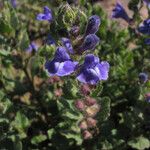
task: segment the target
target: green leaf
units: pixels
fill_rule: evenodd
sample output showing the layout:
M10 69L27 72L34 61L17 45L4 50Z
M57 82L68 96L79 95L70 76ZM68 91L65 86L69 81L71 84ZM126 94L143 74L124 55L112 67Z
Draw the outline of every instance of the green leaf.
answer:
M113 149L113 147L111 143L106 140L103 142L102 143L102 149L105 150L109 149Z
M110 115L110 102L111 102L110 98L106 97L105 97L101 99L100 102L101 107L98 117L99 121L102 122L106 120Z
M30 123L27 117L23 114L21 112L17 112L15 119L16 123L19 123L17 124L21 127L19 128L26 129L30 124Z
M25 138L26 136L26 129L30 126L30 122L28 118L22 113L19 111L18 111L16 115L15 119L12 123L12 125L19 133L20 138Z
M15 137L14 146L14 150L22 150L23 146L22 148L22 143L19 138L20 137Z
M6 33L10 33L14 30L13 29L10 24L6 21L1 19L0 22L0 33L3 33L1 34Z
M143 150L147 148L150 148L150 141L146 138L141 136L139 137L138 137L128 142L129 143L127 144L133 148L137 149L138 150Z
M37 54L38 52L39 56L44 57L45 59L45 57L49 59L52 59L54 55L55 49L56 47L54 45L48 46L50 45L45 45L39 48Z
M62 132L60 133L68 139L74 139L77 143L77 145L81 145L82 141L83 141L81 135L80 134L76 134L69 132L71 133L67 133L63 132L65 133Z
M5 50L0 50L0 56L6 56L10 55L10 52Z
M20 39L19 38L20 41L19 46L21 50L24 50L28 48L29 44L29 38L27 32L25 30L21 32Z
M77 82L75 80L69 79L67 78L65 83L63 91L64 93L64 97L68 99L73 99L78 97L78 91L79 91Z
M2 113L5 114L9 109L12 105L11 101L9 99L5 98L4 97L3 102L1 106L3 107L3 109ZM1 104L1 103L0 102L0 104Z
M31 143L36 145L46 140L48 138L46 136L41 134L42 135L35 136L31 139Z
M11 26L15 29L17 29L19 26L19 21L16 13L14 9L12 9L10 13L11 17L10 15L10 20Z
M103 89L103 87L101 83L100 83L95 87L97 88L93 91L91 96L93 97L97 97L100 96L101 93Z
M51 139L53 134L54 134L54 129L50 129L47 131L49 139Z

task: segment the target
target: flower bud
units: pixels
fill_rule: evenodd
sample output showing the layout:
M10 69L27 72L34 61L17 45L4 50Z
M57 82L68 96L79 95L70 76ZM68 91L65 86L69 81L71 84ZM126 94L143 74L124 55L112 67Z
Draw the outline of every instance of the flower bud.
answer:
M58 16L58 22L61 27L64 26L64 27L68 27L73 24L76 19L76 10L75 10L71 7L70 6L70 5L66 3L65 5L63 4L59 7Z
M51 84L61 81L60 77L56 76L53 76L49 78L48 81L50 84Z
M15 0L11 0L11 3L14 8L18 7L17 6L17 1Z
M146 83L148 79L148 75L145 73L140 73L139 75L139 79L140 83Z
M96 46L100 41L99 37L98 37L94 34L90 34L86 36L82 45L80 48L81 53L82 52L88 50L94 50Z
M49 33L48 36L46 40L46 43L49 45L55 45L55 41L51 35Z
M77 37L78 36L80 32L80 28L77 26L73 26L70 31L70 34L75 37Z
M88 118L87 119L87 124L89 128L92 128L96 126L97 122L98 121L90 117Z
M93 117L97 115L96 114L100 111L100 105L96 104L94 104L94 105L87 108L86 109L85 111L87 116L89 117Z
M57 89L54 91L54 95L57 97L61 97L63 93L62 89L60 88L61 89Z
M76 100L75 105L75 106L78 110L83 111L85 107L85 105L83 101L81 100Z
M87 122L84 120L82 120L79 124L79 128L82 130L86 130L88 127Z
M95 15L94 15L90 17L88 23L86 30L85 35L91 34L95 34L98 30L100 25L100 20L99 16Z
M131 19L129 17L127 13L123 7L120 3L117 3L114 9L113 10L112 14L112 18L121 18L125 20L125 21L129 23Z
M150 38L146 39L145 38L144 42L146 45L150 45Z
M95 99L90 97L86 97L85 102L85 103L87 106L91 106L95 104L96 104L96 100Z
M88 130L84 130L86 131L83 131L82 136L83 134L83 137L85 140L93 138L92 137L92 135Z
M80 91L81 89L81 94L85 95L89 95L91 90L88 84L84 84L82 85Z

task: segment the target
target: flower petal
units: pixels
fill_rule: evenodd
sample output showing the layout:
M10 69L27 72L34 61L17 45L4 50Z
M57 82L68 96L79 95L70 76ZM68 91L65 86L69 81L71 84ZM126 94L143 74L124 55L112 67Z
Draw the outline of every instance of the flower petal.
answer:
M128 22L130 22L130 19L128 15L123 7L120 3L117 3L115 7L112 11L112 18L121 18Z
M67 53L65 48L63 47L58 47L55 54L55 58L58 62L62 62L65 61L70 60L70 57L68 53Z
M97 65L98 69L99 67L100 74L99 79L102 80L107 80L108 78L108 74L110 66L108 62L104 62L104 61Z
M45 14L41 13L37 15L37 20L43 21L41 20L47 20L47 16Z
M85 58L84 65L87 67L92 67L93 65L93 67L97 64L99 63L99 58L94 56L93 54L88 54L88 56L87 54Z
M51 8L50 10L48 7L48 6L44 6L44 14L52 14Z
M64 46L65 46L69 53L73 54L74 53L73 48L71 42L68 38L62 38L61 40Z
M81 82L85 83L92 84L92 85L97 84L98 80L99 82L99 77L97 75L96 71L93 69L86 69L82 71L77 77L77 79Z
M74 72L77 64L79 64L77 62L67 61L60 63L58 70L56 74L59 76L65 76L70 74Z
M59 67L60 63L55 61L56 60L51 60L53 61L47 61L45 64L45 68L48 72L50 75L55 75L56 74Z

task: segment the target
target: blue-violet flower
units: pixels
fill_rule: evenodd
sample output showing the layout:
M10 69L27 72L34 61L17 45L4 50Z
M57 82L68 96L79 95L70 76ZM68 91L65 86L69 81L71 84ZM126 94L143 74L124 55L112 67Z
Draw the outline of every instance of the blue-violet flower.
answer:
M17 4L16 0L11 0L11 3L14 8L16 8Z
M145 39L144 42L146 45L150 45L150 37L149 39Z
M112 18L121 18L128 22L129 23L131 19L129 17L122 5L119 3L118 2L112 12Z
M108 78L109 67L110 67L108 62L104 61L100 62L99 58L93 55L94 54L89 54L87 55L86 55L84 63L81 67L81 69L77 77L77 79L81 82L91 84L93 85L98 83L98 81L103 80L107 80Z
M99 16L95 15L94 15L89 18L86 30L85 35L91 34L95 34L98 30L101 22Z
M29 46L26 50L26 52L32 53L30 52L34 51L37 51L38 50L38 46L33 42L31 42Z
M146 4L149 8L150 6L150 0L143 0Z
M143 34L145 34L150 35L150 19L146 19L140 27L139 25L138 31L142 33Z
M61 40L64 47L66 48L69 53L73 54L74 53L72 45L70 39L66 38L62 38Z
M38 14L37 16L37 20L44 21L42 20L46 20L50 22L51 22L53 18L52 16L52 12L51 9L50 9L46 6L45 5L43 13Z
M58 76L65 76L70 74L74 72L78 63L79 62L73 62L70 57L66 51L67 50L63 47L58 47L57 49L53 60L49 61L46 62L45 67L48 72L51 76L57 75Z
M141 83L143 83L147 82L148 78L148 75L147 74L142 72L142 73L139 74L139 79Z
M80 48L81 53L82 52L88 50L94 50L96 46L100 41L99 37L98 37L94 34L90 34L86 36L83 43Z
M55 40L53 38L49 33L48 36L46 40L46 43L49 45L54 45L55 44Z

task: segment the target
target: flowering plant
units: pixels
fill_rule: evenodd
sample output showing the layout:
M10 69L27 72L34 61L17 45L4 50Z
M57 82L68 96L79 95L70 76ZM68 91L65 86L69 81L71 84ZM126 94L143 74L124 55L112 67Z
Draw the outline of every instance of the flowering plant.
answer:
M130 149L145 150L150 148L150 132L149 128L150 100L149 63L150 28L149 11L149 0L131 0L128 4L128 10L121 2L115 3L111 8L111 15L107 15L106 7L103 8L103 1L79 0L65 0L46 1L25 0L21 1L17 0L5 0L0 3L0 66L1 70L0 75L0 149L17 150L32 149L43 150L47 149L58 150L74 150L78 149L103 150L118 149L125 150ZM141 16L142 7L147 11L147 19ZM126 25L121 27L120 23L124 23Z

